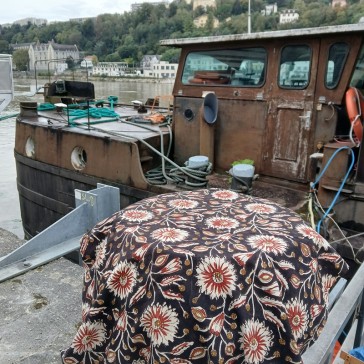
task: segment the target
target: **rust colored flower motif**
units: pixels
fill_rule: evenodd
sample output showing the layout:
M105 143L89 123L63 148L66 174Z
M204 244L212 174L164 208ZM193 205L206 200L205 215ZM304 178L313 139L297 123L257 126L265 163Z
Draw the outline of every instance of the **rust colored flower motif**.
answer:
M213 318L211 322L210 321L209 329L210 333L214 335L215 336L220 336L225 320L225 314L226 313L222 312L220 314Z
M91 309L89 304L84 302L82 304L82 320L85 321L90 311L90 309Z
M90 242L90 238L86 234L81 238L80 245L80 253L83 257L85 253Z
M328 242L318 233L310 227L304 224L299 224L296 229L299 233L308 238L312 240L319 248L324 247L322 248L327 249L329 246Z
M192 307L191 310L193 316L197 321L202 322L206 319L207 315L205 309L199 306L200 307Z
M271 331L265 326L263 322L259 322L258 320L247 320L241 327L239 342L241 343L241 347L244 351L245 357L245 362L249 364L258 364L264 360L267 356L268 352L270 348L273 344L273 335Z
M133 222L140 222L147 221L153 218L153 214L150 212L143 210L125 210L122 215L121 217L128 221Z
M72 343L71 347L79 354L81 354L85 352L90 351L101 345L105 341L106 335L105 325L101 322L87 322L82 324L77 333Z
M169 205L174 208L181 209L192 209L198 206L198 202L193 200L185 199L176 199L169 201Z
M224 229L233 229L238 227L240 223L236 220L231 218L223 217L216 217L216 216L206 220L206 223L209 228L214 228L219 230Z
M291 330L292 330L293 336L296 341L302 337L306 331L308 323L308 318L307 307L301 302L296 298L288 302L286 306L287 318L288 318Z
M249 237L248 236L247 240L252 248L258 249L261 250L266 253L271 253L275 255L282 254L287 250L287 243L282 239L278 237L266 235L254 235Z
M94 265L95 268L99 268L102 264L105 258L106 250L106 238L103 242L96 247L96 257Z
M335 283L337 279L337 277L335 277L329 274L326 274L322 276L322 286L323 298L326 304L328 302L329 294L329 292L331 288Z
M152 345L157 347L161 344L167 345L169 342L173 342L177 331L179 322L178 317L174 309L164 303L161 306L158 302L156 305L152 305L147 308L142 315L140 321L142 326L147 333L148 337L150 337Z
M238 198L239 196L239 194L235 192L227 190L220 190L212 193L212 197L221 200L234 200Z
M235 288L235 283L237 279L236 273L232 264L223 257L205 257L203 261L201 261L196 269L197 277L197 284L200 288L200 291L210 296L212 299L225 298L232 295L232 293Z
M136 360L133 360L132 364L146 364L146 362L144 360L140 359Z
M82 303L82 320L85 321L90 317L95 316L96 316L106 308L102 306L100 307L95 307L91 306L87 303L83 302L85 303Z
M310 307L310 314L312 319L314 319L321 314L321 313L325 308L325 306L323 305L319 305L315 304Z
M276 213L276 207L272 206L268 204L258 203L252 203L246 205L246 208L248 211L260 214L273 214L275 211Z
M163 267L158 273L163 274L170 274L178 272L182 268L182 264L180 258L173 258L170 262Z
M283 362L302 363L302 354L320 334L327 316L327 303L331 286L347 269L346 263L324 239L292 211L267 200L239 194L233 191L218 189L206 189L159 195L153 198L148 198L126 208L100 223L82 238L81 249L85 269L82 308L83 323L70 346L61 353L63 364L90 363L113 363L148 364L152 363L187 364L201 363L218 364L274 364Z
M180 229L172 228L163 228L155 230L152 234L151 234L153 238L154 239L159 241L163 243L168 242L173 242L182 241L188 237L188 232L184 230Z
M115 328L120 331L125 331L127 326L127 316L126 311L124 308L121 313L118 314L118 319ZM115 313L114 315L116 316Z
M115 268L112 272L107 281L107 286L110 291L114 293L122 299L126 298L131 292L136 283L137 274L137 270L136 266L132 263L127 262L122 260Z

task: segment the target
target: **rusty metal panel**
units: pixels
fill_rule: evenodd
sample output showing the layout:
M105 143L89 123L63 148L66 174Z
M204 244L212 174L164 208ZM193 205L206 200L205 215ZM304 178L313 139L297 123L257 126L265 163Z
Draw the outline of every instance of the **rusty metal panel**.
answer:
M263 101L258 102L237 100L220 100L219 119L216 124L215 143L215 152L216 168L220 171L227 171L231 167L231 163L237 160L246 159L254 159L256 170L259 174L261 170L261 163L264 139L265 140L267 104Z
M202 102L203 102L202 98L197 99L193 98L185 98L179 97L175 98L174 117L174 133L179 136L174 141L174 159L177 164L182 165L192 156L199 154L199 147L200 135L199 126L201 115Z
M279 109L277 116L276 133L276 138L274 141L273 154L273 158L277 160L287 161L291 161L296 162L299 157L298 153L299 151L299 145L297 142L297 136L300 135L300 122L299 117L296 110L288 109Z

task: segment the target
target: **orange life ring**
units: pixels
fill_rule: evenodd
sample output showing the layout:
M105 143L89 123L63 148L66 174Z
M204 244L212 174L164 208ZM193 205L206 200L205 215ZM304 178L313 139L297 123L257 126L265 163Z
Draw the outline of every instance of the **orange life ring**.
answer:
M350 122L353 126L353 130L357 139L361 142L363 137L363 131L364 109L364 98L360 91L354 87L351 87L347 90L345 99L347 112Z

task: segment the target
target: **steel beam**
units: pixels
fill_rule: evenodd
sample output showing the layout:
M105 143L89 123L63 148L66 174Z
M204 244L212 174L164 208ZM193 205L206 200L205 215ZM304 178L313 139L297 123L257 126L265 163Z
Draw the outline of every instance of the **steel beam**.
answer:
M17 249L5 256L0 258L0 282L21 274L79 249L79 242L81 237L97 223L120 209L120 192L118 188L113 187L101 184L98 184L96 189L88 191L75 190L75 204L76 208Z

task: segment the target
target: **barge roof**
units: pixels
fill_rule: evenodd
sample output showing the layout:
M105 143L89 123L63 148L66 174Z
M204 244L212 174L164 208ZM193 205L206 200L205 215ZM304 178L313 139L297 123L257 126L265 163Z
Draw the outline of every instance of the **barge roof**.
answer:
M274 31L250 33L215 36L200 37L171 39L161 40L159 45L166 46L183 47L187 45L230 42L239 41L245 41L262 39L266 39L290 37L312 36L330 34L360 32L364 31L364 22L361 23L349 24L334 26L329 26L310 28L294 29Z

